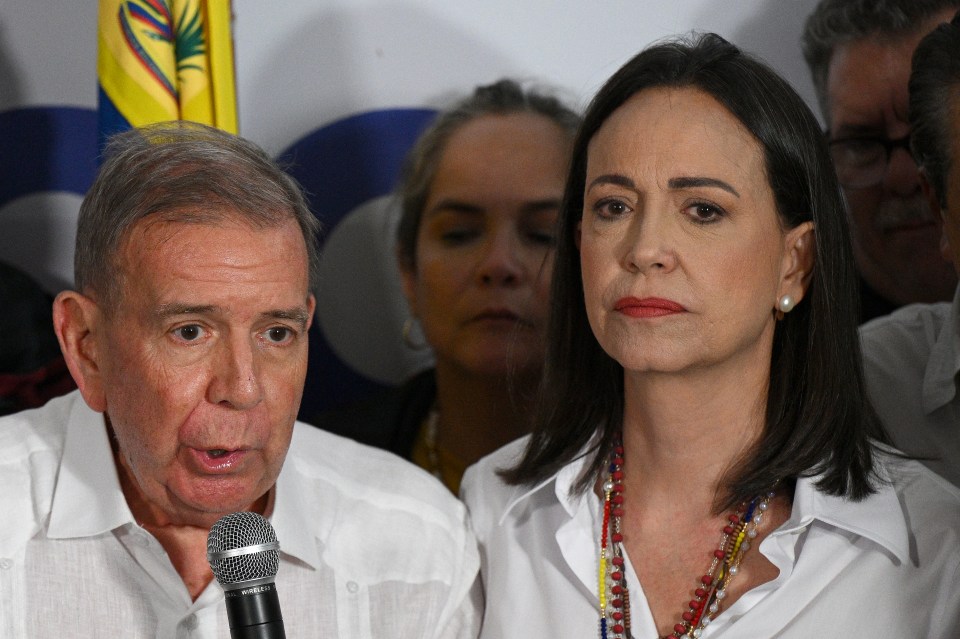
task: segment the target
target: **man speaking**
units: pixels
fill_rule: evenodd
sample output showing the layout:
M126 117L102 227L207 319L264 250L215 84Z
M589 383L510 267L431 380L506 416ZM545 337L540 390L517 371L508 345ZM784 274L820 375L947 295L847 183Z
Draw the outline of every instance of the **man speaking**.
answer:
M166 124L128 132L112 140L105 162L80 209L75 264L76 291L61 292L54 304L54 325L78 392L0 421L0 637L230 637L221 588L215 583L206 556L207 531L222 515L251 510L269 518L280 542L278 588L288 637L473 637L478 629L477 553L461 507L437 481L395 457L296 423L307 361L307 330L313 317L317 259L316 224L297 185L257 147L237 137L197 124Z

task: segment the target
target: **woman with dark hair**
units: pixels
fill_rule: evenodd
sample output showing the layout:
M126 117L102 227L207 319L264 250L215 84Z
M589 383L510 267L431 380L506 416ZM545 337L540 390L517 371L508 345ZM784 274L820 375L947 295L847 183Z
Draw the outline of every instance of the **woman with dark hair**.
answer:
M856 282L840 192L818 124L797 94L770 69L712 33L689 41L664 42L642 52L616 72L593 100L578 134L560 216L545 370L532 436L505 447L467 471L462 492L481 544L486 606L482 637L640 637L954 637L959 621L960 493L919 465L893 454L864 392L856 327Z
M556 223L578 115L553 96L508 79L481 87L438 115L412 148L402 173L398 196L402 209L397 238L397 253L404 292L412 313L403 331L408 347L432 349L436 366L416 375L401 386L354 407L316 419L319 426L395 452L432 472L456 493L465 468L506 443L529 432L529 409L541 374Z

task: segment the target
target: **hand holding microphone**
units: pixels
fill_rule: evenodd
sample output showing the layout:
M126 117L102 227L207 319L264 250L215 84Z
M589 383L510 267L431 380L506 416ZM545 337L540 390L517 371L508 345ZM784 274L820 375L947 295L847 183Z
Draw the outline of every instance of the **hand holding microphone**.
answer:
M275 582L279 564L279 546L274 529L268 521L258 513L238 512L224 516L213 525L208 536L207 555L212 571L224 590L228 617L232 639L286 639Z

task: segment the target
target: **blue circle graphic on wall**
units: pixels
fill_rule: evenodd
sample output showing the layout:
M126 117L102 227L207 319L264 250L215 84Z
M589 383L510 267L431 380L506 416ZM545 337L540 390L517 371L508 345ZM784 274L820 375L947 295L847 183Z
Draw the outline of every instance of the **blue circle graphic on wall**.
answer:
M384 352L403 348L400 333L405 313L396 278L392 237L397 213L389 194L393 193L405 155L437 112L429 109L390 109L362 113L328 124L301 138L282 153L279 159L305 189L311 209L324 226L321 235L321 275L318 296L318 311L310 331L309 363L300 417L307 420L320 412L348 404L387 384L395 383L418 364L402 353L383 363ZM393 366L393 373L375 370Z
M93 109L67 106L25 106L0 112L0 213L3 231L0 235L0 260L26 273L50 294L72 286L75 227L80 200L91 184L96 170L96 114Z
M96 112L91 109L72 107L26 107L0 112L0 138L3 142L0 153L0 206L20 197L42 192L59 191L83 195L91 184L96 171Z

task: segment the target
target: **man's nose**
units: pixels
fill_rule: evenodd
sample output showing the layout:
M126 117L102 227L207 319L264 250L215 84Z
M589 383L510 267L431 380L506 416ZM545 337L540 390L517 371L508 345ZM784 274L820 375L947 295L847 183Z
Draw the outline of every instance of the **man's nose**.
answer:
M912 156L906 148L897 147L891 150L884 177L884 186L892 194L903 197L912 196L920 190L920 184L918 167Z
M209 388L209 399L211 403L223 405L239 410L249 409L259 404L263 398L256 347L249 338L235 337L221 343L214 358L211 382Z

